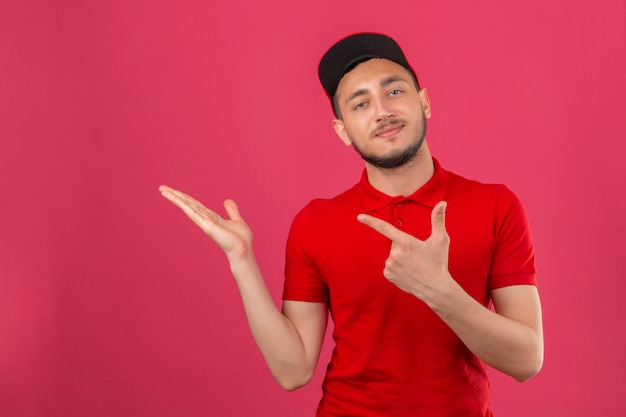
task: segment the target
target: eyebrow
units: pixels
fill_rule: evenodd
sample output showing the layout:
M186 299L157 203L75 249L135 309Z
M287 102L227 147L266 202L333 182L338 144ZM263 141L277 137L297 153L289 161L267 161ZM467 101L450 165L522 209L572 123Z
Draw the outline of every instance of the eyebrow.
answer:
M368 90L366 89L359 89L350 94L346 99L345 102L346 105L355 98L359 96L367 94Z
M396 75L390 76L382 80L380 84L381 87L385 87L395 82L399 82L398 81L407 83L405 82L408 82L403 78L399 76Z
M401 82L408 83L405 79L401 77L396 75L392 75L384 79L380 83L380 87L384 88L385 87L395 82ZM357 97L368 93L368 89L359 89L350 94L346 99L345 102L346 105L352 100Z

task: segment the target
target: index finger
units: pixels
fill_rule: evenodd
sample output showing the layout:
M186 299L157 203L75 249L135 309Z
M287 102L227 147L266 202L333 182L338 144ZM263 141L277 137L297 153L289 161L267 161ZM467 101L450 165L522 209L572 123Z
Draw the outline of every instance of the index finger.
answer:
M164 185L158 187L161 195L182 209L184 205L188 206L197 200L180 191Z
M379 233L388 238L392 240L397 240L406 234L389 223L385 221L375 217L365 214L360 214L356 217L358 221L370 227L375 230Z
M197 224L200 226L207 216L215 214L211 210L207 209L204 205L194 198L178 190L163 185L159 187L161 195L178 207L190 218Z

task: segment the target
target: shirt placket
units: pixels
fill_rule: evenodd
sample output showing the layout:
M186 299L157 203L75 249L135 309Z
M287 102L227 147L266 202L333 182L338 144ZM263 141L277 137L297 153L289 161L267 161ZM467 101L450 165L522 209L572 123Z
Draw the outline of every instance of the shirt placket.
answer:
M395 227L399 229L403 229L404 223L403 216L403 212L402 208L405 203L405 199L394 199L391 203L392 207L392 211L391 222Z

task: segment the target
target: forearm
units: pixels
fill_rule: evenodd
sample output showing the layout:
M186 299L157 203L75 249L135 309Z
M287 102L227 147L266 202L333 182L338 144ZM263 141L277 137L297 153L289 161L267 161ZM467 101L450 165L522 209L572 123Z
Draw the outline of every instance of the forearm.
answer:
M539 322L525 318L521 320L513 314L509 317L490 310L482 305L466 293L455 281L451 280L439 293L429 300L429 304L433 310L459 337L470 350L486 364L507 374L519 381L523 381L535 375L541 367L543 362L543 339L539 314ZM527 324L532 321L532 325Z
M318 357L311 358L307 353L301 337L293 324L277 307L266 285L253 254L249 253L229 260L232 272L238 287L242 299L243 305L252 334L273 375L282 387L289 390L297 388L308 383L312 377Z
M252 251L252 232L242 218L234 201L226 200L223 205L230 219L225 219L189 195L166 186L162 186L158 188L162 195L182 210L210 238L224 251L230 263L231 269L237 283L253 336L267 362L270 369L280 384L287 389L293 389L305 384L309 381L317 362L327 318L327 311L320 306L311 306L305 305L295 308L291 316L282 314L277 308L265 284ZM292 321L297 320L298 331Z

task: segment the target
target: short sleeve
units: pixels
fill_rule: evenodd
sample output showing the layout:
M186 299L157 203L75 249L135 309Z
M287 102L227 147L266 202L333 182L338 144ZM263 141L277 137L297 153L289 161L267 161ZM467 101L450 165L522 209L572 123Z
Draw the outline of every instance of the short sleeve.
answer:
M494 227L495 241L489 278L489 289L491 290L507 286L518 285L537 285L536 276L535 257L532 237L526 212L520 200L514 193L502 185L495 207L495 223Z
M311 205L310 204L297 214L292 223L288 237L286 249L285 278L283 300L287 300L328 303L329 297L328 288L316 265L315 259L315 248L316 236L315 231L320 229L315 226Z

